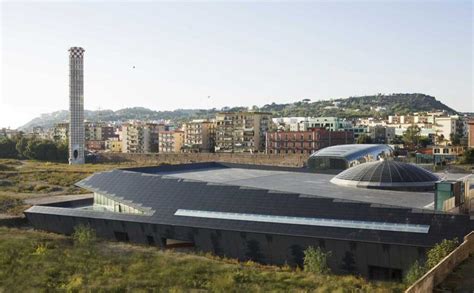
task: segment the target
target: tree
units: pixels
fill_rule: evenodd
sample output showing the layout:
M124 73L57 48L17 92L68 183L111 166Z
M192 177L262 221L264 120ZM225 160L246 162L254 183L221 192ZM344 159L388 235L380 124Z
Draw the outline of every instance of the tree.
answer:
M421 130L416 124L409 126L403 135L403 139L405 146L409 148L409 149L413 149L417 147L419 143Z
M461 143L461 135L457 133L451 133L450 136L450 140L452 145L460 145Z
M21 137L17 142L16 145L16 149L20 158L26 158L26 155L25 155L28 143L29 140L25 137Z
M363 134L358 137L356 142L358 143L356 144L369 144L373 142L372 138L369 136L365 134Z
M474 149L470 148L472 149L466 149L463 154L462 159L462 163L465 164L474 164Z
M18 157L18 153L16 149L16 142L8 138L0 138L0 158L16 158Z
M428 137L423 137L419 139L419 146L423 148L426 148L427 146L432 144L432 139Z
M310 272L322 274L326 274L330 272L327 262L328 258L331 256L331 252L325 252L319 247L315 247L309 246L304 252L304 270Z

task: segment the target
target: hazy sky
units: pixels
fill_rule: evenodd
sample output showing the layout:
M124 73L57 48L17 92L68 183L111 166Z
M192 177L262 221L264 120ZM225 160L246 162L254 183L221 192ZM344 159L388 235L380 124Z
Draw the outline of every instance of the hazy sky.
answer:
M18 127L40 114L68 108L68 47L81 46L85 48L85 108L93 110L142 106L157 110L170 110L178 108L207 108L240 105L261 105L273 102L291 102L305 98L314 100L368 94L402 92L419 92L433 95L456 110L474 111L473 82L473 5L471 1L396 1L280 2L138 2L60 2L3 3L1 7L1 76L0 127Z

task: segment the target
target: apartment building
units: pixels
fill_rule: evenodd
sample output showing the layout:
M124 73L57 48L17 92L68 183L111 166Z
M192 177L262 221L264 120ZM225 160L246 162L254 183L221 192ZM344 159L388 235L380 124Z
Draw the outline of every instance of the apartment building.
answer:
M468 121L468 147L470 148L474 148L474 119Z
M440 144L441 143L449 144L451 141L451 137L457 132L458 126L458 121L459 117L457 116L451 116L447 117L436 117L435 120L433 127L438 137L442 137L443 141L440 140Z
M160 131L159 134L159 153L179 153L184 145L185 135L184 131L178 130L172 130L170 131Z
M269 129L271 122L271 113L261 112L224 112L216 114L216 135L215 152L265 152L265 134Z
M116 137L113 126L110 126L104 123L88 122L86 123L85 124L85 140L88 141L104 141L112 137Z
M290 124L290 131L307 131L313 128L324 128L331 131L347 130L353 127L353 124L349 121L336 117L307 117L303 119L305 120L300 120L295 123L294 122Z
M64 123L56 123L53 129L53 140L58 141L68 141L69 133L69 123L64 122Z
M107 151L119 153L122 152L122 141L117 137L112 137L105 141L105 148Z
M122 141L122 153L143 153L158 152L159 138L159 132L166 129L166 126L162 124L151 123L136 122L126 123L122 125L121 135Z
M210 152L214 151L216 129L216 125L215 121L203 120L194 120L183 125L184 135L184 139L183 152L197 153L198 152Z
M305 131L290 131L268 132L266 136L266 153L271 154L292 153L311 154L318 150L329 146L354 143L354 135L352 131L330 131L323 128L315 128Z

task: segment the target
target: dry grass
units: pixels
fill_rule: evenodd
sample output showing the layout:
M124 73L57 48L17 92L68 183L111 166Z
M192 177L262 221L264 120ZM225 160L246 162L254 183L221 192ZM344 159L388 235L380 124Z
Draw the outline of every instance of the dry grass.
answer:
M0 290L8 291L14 289L21 292L36 291L54 291L58 290L73 291L170 291L181 292L198 291L233 292L395 292L401 292L403 285L391 283L371 283L361 278L352 276L318 275L284 267L258 265L252 262L242 263L205 255L162 251L157 248L102 241L94 243L86 247L74 245L69 237L35 231L0 228Z

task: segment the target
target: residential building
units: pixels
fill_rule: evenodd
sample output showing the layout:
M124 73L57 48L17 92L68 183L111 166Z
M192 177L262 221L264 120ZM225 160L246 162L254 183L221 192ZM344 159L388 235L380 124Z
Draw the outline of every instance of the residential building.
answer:
M104 141L112 137L116 137L115 131L113 126L110 126L104 123L98 122L100 123L94 122L88 122L86 123L85 124L85 137L86 141L93 140Z
M311 154L320 149L330 146L344 144L350 144L354 143L354 139L353 132L349 131L330 131L323 128L314 128L307 131L291 131L269 132L266 135L266 153L271 154L299 153L304 154Z
M53 131L53 140L58 141L68 141L69 137L69 123L65 122L61 123L58 123L54 126Z
M474 148L474 119L470 119L468 123L468 147L470 148Z
M89 152L90 151L96 152L105 150L105 141L103 140L87 140L86 143L86 148Z
M114 152L118 153L122 152L122 141L117 137L112 137L105 141L105 146L106 150L111 151L109 152Z
M183 125L184 135L184 139L183 152L209 152L214 151L215 139L215 133L216 125L215 121L201 120L194 120Z
M159 131L165 129L165 125L161 124L149 123L134 121L135 122L123 123L121 132L122 144L122 153L143 153L158 152L158 135Z
M223 112L216 115L216 139L215 152L265 152L265 133L269 130L271 122L271 113L261 112Z
M437 135L437 136L443 138L438 141L442 144L450 144L452 135L456 134L458 129L458 116L451 116L447 117L435 117L435 123L433 127Z
M352 128L354 126L351 122L341 118L335 117L307 117L301 121L301 120L296 123L290 123L290 131L306 131L313 128L324 128L331 131L347 130Z
M184 131L178 130L173 130L169 131L160 131L159 134L159 153L177 153L181 152L184 142L185 136Z

